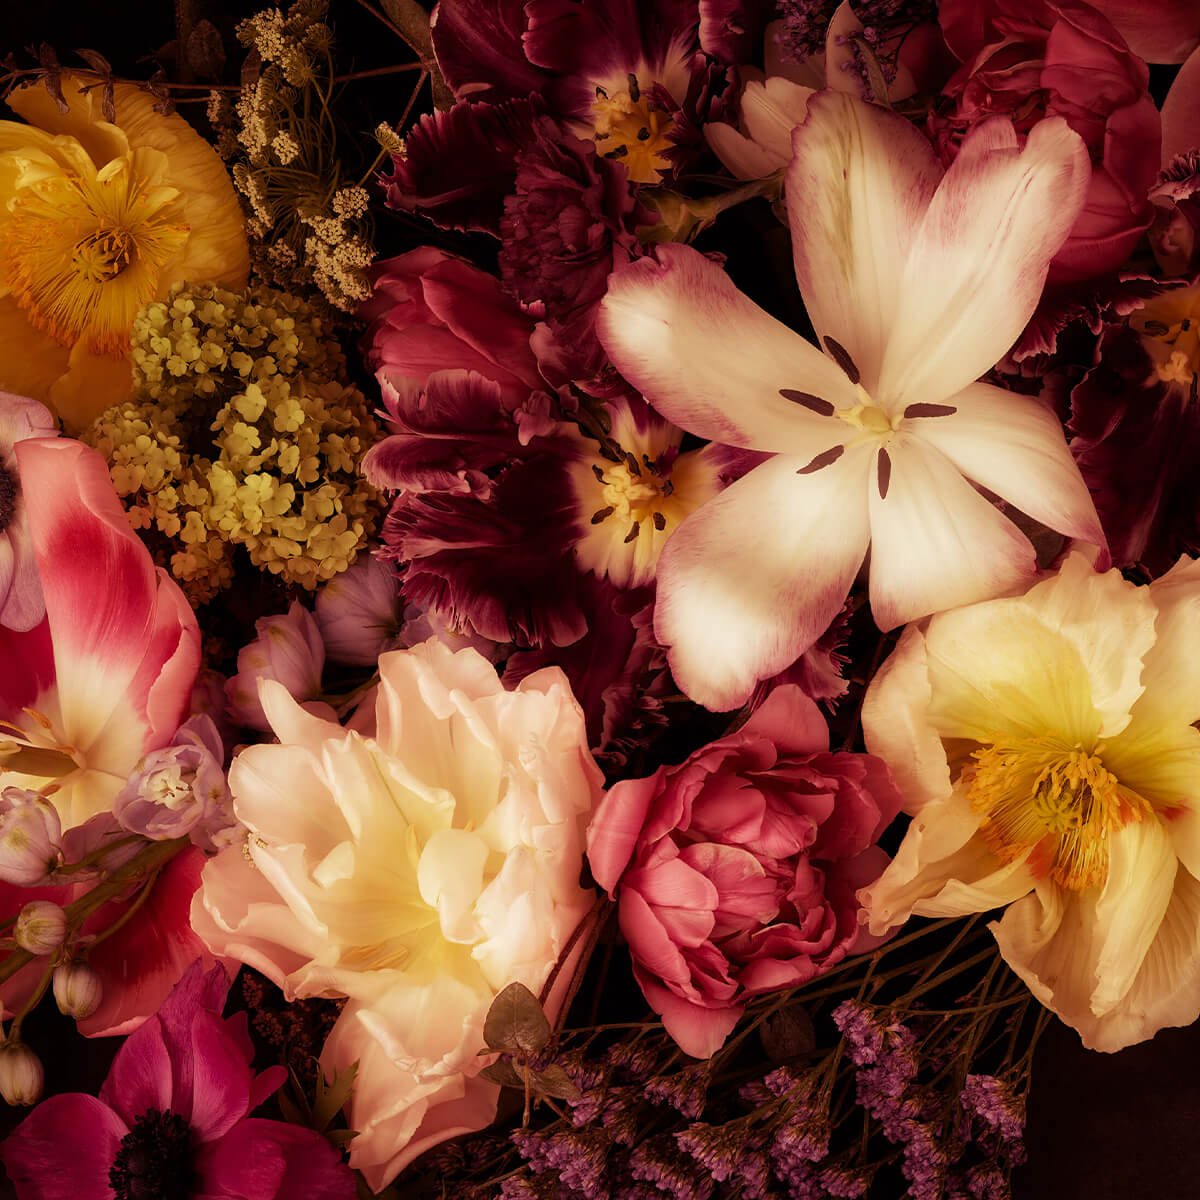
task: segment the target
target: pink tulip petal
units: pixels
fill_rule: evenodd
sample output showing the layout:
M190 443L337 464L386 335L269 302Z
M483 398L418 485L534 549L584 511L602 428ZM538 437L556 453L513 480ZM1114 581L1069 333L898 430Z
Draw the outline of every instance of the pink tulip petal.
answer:
M741 734L761 737L773 744L781 755L809 753L828 749L829 735L825 720L816 704L796 685L784 685L774 689L741 729Z
M75 440L54 438L23 440L15 450L52 633L59 696L74 716L70 733L81 746L92 745L116 710L142 719L158 732L183 710L199 661L199 634L195 619L174 582L159 577L149 554L130 526L114 490L103 457ZM155 686L167 666L166 683Z
M882 486L874 477L869 491L872 546L870 603L879 628L888 630L932 613L992 598L1034 578L1037 566L1033 547L1019 529L974 490L942 454L909 435L898 434L879 455L888 454L890 474L885 497L881 496Z
M1022 512L1061 534L1103 547L1106 541L1092 499L1065 441L1061 425L1055 414L1037 399L978 383L957 394L951 402L957 411L945 417L911 419L902 424L927 444L936 447L968 478L1016 506Z
M942 180L915 234L897 293L902 298L887 346L880 381L880 393L896 413L915 402L942 402L978 379L1005 354L1032 316L1043 290L1050 261L1065 241L1083 205L1091 176L1091 165L1082 139L1060 117L1038 121L1021 148L1012 123L1002 117L980 123L968 134L955 161Z
M1200 42L1200 6L1191 0L1100 0L1091 0L1091 4L1109 19L1135 53L1150 63L1172 64L1182 62Z
M669 649L669 661L677 682L691 698L718 712L746 702L757 682L782 671L819 638L839 611L862 562L868 541L866 479L870 456L862 446L813 474L796 474L806 463L781 455L754 469L688 518L667 544L660 559L655 634Z
M587 856L595 881L612 896L622 875L629 863L656 794L661 786L662 769L647 779L618 781L608 792L597 808L587 831Z
M911 302L900 286L911 243L943 173L930 143L907 119L837 91L816 94L809 103L807 121L792 134L793 158L787 174L788 211L797 281L818 336L833 338L845 347L861 372L868 392L875 390L891 330L900 308Z
M41 694L52 686L54 679L54 659L49 624L44 620L32 630L19 633L0 625L0 663L4 663L4 669L0 671L0 719L15 721L21 715L22 709L33 704Z
M645 257L612 274L597 320L597 333L618 369L666 418L693 434L735 447L799 455L808 461L836 442L839 422L780 396L780 389L792 389L847 406L855 403L848 380L831 359L750 301L715 262L687 246L668 244L658 247L657 258Z
M107 1105L88 1095L69 1093L50 1097L40 1104L0 1147L0 1155L19 1200L98 1200L112 1195L107 1179L121 1140L129 1129Z

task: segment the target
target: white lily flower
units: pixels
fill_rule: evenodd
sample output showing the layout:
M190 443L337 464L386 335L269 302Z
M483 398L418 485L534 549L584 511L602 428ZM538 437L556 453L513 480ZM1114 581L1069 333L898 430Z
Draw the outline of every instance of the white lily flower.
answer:
M1030 517L1070 537L1103 547L1099 519L1054 415L1035 399L976 382L1009 348L1037 306L1051 258L1065 239L1083 202L1091 168L1082 141L1060 118L1038 122L1022 147L1009 120L997 117L969 133L952 168L943 172L928 141L906 119L845 94L825 91L810 100L807 122L795 131L787 184L796 278L825 353L751 303L714 261L685 246L667 245L613 275L600 315L601 338L616 367L670 420L693 435L774 455L687 518L667 545L659 565L656 635L669 649L674 676L687 695L714 710L732 709L811 646L837 615L870 547L870 602L876 621L885 630L944 609L991 598L1033 580L1035 551L1023 533L972 485L999 495Z

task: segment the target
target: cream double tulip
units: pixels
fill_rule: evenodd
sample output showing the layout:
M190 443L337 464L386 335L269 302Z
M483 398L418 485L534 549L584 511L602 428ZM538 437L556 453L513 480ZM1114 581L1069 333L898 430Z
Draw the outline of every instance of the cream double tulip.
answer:
M1003 957L1037 996L1096 1049L1113 1051L1200 1016L1200 799L1200 677L1193 666L1200 643L1200 563L1186 560L1148 587L1135 587L1114 571L1099 574L1077 553L1054 575L1022 595L978 604L933 616L923 628L911 625L869 689L862 717L868 748L887 762L914 818L895 859L879 880L861 893L873 933L881 934L913 915L955 916L1009 906L993 929Z
M595 896L580 887L584 829L600 793L601 775L590 757L582 712L557 667L538 671L507 692L490 663L472 648L454 652L435 639L413 649L386 653L379 660L380 683L345 727L301 708L278 682L262 681L259 696L279 744L254 746L237 755L229 774L235 809L247 838L209 861L193 909L193 925L217 953L246 962L276 982L289 997L349 996L322 1059L329 1072L360 1063L348 1117L357 1133L350 1159L377 1191L427 1146L491 1121L499 1087L481 1078L484 1018L496 994L514 980L537 992Z

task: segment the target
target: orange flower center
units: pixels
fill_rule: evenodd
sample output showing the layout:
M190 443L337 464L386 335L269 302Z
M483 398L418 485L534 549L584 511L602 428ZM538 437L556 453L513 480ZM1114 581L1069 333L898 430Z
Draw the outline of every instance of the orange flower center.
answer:
M1047 876L1069 891L1080 891L1103 884L1107 877L1111 833L1152 813L1146 800L1122 786L1096 754L1051 738L999 739L974 751L963 775L972 808L983 817L980 830L991 849L1002 862L1012 862L1026 856L1035 875Z

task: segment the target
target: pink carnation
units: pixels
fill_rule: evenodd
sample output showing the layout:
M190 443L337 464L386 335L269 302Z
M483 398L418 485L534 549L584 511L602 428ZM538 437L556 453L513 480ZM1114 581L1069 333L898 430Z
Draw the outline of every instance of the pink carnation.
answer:
M594 876L618 901L620 926L632 952L638 985L684 1052L702 1058L713 1054L730 1034L750 995L803 984L851 954L876 945L859 926L856 890L878 878L889 859L874 843L899 809L901 798L883 762L871 755L828 751L828 731L816 706L797 686L778 687L740 730L697 751L679 766L661 768L650 778L617 782L599 808L588 832L588 854Z

